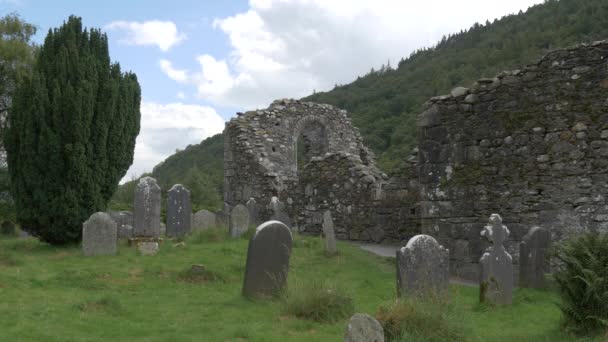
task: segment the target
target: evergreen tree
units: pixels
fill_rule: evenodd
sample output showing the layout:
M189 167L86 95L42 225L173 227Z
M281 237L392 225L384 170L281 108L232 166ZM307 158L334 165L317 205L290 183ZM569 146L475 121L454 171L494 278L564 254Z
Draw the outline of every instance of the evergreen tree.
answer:
M17 218L23 229L49 243L60 244L78 241L81 236L81 225L93 212L104 210L118 183L132 163L135 142L140 126L140 88L135 74L121 72L119 64L110 64L107 36L98 29L84 30L80 18L72 16L60 28L49 31L36 59L31 78L20 83L16 92L5 138L11 182L11 191L16 203Z

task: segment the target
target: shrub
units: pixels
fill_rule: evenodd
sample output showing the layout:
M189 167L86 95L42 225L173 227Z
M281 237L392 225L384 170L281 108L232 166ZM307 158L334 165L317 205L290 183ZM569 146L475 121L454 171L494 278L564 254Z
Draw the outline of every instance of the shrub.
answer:
M576 333L586 334L608 329L608 233L601 234L590 232L567 241L557 246L555 254L559 263L558 270L555 274L555 278L562 301L560 308L563 314L563 323L566 328Z
M450 305L446 299L436 296L428 296L423 299L415 297L403 297L389 305L380 307L376 317L383 327L387 341L467 341L466 327L461 319L462 316Z
M303 282L296 282L294 286L290 286L288 290L284 293L282 298L283 310L285 314L292 315L298 318L312 320L318 322L334 322L351 316L354 312L354 303L352 298L343 290L325 281L318 280L314 279Z

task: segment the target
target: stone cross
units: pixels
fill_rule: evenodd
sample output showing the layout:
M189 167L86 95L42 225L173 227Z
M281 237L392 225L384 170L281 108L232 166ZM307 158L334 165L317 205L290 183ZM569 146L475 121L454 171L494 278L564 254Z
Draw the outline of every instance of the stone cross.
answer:
M411 238L406 245L396 252L397 270L397 291L399 296L410 294L424 295L447 294L449 282L449 250L440 245L434 238L428 235L421 234Z
M230 236L234 238L240 237L244 233L249 229L249 213L248 208L241 204L237 204L232 210L230 214L229 227Z
M344 342L384 342L384 332L380 323L372 316L365 314L357 313L352 316L348 323L344 338Z
M84 256L115 255L117 252L117 226L113 219L106 213L102 212L98 212L91 215L88 220L83 223L82 240L82 248Z
M336 240L334 229L334 226L330 210L326 210L323 215L323 221L322 225L325 238L325 249L326 253L332 255L337 253Z
M519 265L520 269L519 276L519 286L530 288L543 288L546 284L544 274L549 272L548 257L548 250L551 244L551 234L549 230L538 227L533 227L524 237L519 246Z
M489 223L484 228L484 230L480 233L494 244L486 250L480 260L480 301L492 304L512 304L513 280L513 272L512 257L505 249L503 243L508 237L510 233L507 227L502 224L502 218L497 214L492 214L489 219Z
M142 177L135 189L134 214L134 237L145 237L158 238L160 235L160 222L161 200L161 190L154 178L148 177Z
M183 237L191 232L192 214L192 209L190 195L190 191L181 184L176 184L167 192L166 225L166 233L168 237L176 237L180 238Z
M285 209L285 205L281 202L279 198L273 196L270 201L269 206L273 213L270 220L274 220L282 222L287 226L291 228L291 220Z
M292 235L290 230L284 223L277 221L268 221L257 227L255 233L250 240L248 248L245 274L242 294L247 297L265 297L278 295L286 285L289 267L289 262L292 245Z
M195 232L203 231L212 228L216 227L216 214L213 213L207 210L200 210L194 214L193 221L192 231Z

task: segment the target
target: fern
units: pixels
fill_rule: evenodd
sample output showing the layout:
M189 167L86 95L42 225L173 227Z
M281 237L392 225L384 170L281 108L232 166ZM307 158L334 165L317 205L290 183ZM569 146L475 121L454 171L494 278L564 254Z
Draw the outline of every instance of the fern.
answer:
M556 249L556 256L560 263L559 270L555 273L555 278L558 285L562 302L560 306L563 315L565 327L577 333L585 334L594 333L604 330L608 330L608 234L604 233L590 232L577 237L562 244Z

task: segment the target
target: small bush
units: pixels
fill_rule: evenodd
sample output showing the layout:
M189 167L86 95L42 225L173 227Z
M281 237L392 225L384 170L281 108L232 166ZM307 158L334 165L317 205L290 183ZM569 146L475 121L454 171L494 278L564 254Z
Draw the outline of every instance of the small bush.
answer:
M414 297L403 297L389 305L380 307L376 317L383 327L387 341L466 341L467 332L464 324L461 319L462 315L455 311L445 298L434 296L428 296L423 299Z
M303 282L296 282L294 286L290 286L288 290L284 293L282 298L284 314L292 315L298 318L312 320L318 322L334 322L351 316L354 312L354 304L353 300L344 290L326 282L318 280L311 280Z
M194 265L179 273L177 278L181 281L191 283L199 283L214 282L216 281L221 282L225 282L225 278L221 275L213 271L207 269L201 265Z
M193 234L186 240L192 244L201 244L211 242L220 242L225 241L228 237L228 230L224 227L218 227L214 228L207 229Z
M562 301L560 308L563 314L563 323L566 329L576 333L583 334L595 333L603 330L608 332L608 233L601 234L590 232L565 242L557 246L555 254L559 263L558 270L554 275Z

